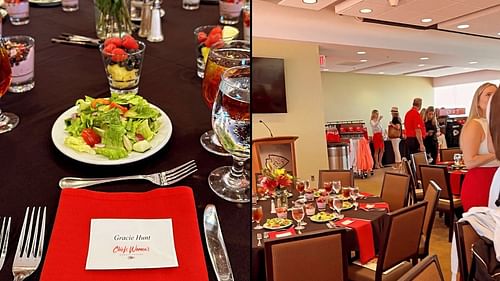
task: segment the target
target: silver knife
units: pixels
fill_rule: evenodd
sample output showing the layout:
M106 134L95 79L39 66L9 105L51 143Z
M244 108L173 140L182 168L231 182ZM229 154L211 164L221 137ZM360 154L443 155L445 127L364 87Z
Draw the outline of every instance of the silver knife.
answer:
M209 255L217 277L217 281L234 281L234 278L229 259L226 249L215 206L210 204L205 207L203 220L206 243L208 248Z

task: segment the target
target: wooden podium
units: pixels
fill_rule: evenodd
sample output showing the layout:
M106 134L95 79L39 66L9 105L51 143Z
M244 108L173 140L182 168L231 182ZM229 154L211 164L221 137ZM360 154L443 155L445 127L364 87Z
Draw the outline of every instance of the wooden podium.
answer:
M295 141L299 138L296 136L284 136L280 137L276 137L264 138L252 140L252 191L256 191L256 174L260 174L264 167L269 166L273 168L284 168L295 177L297 176L295 150Z

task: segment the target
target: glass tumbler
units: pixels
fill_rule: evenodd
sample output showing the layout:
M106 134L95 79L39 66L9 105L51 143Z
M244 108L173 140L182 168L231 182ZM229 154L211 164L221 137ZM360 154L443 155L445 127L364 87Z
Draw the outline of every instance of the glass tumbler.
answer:
M16 36L4 37L5 43L5 47L9 53L12 72L12 81L8 92L17 93L23 93L33 89L35 85L34 76L35 48L35 41L32 37L20 35L21 36Z
M29 1L27 0L5 0L5 2L9 16L10 21L12 25L21 25L28 24L29 22Z
M219 0L219 9L220 15L219 22L223 24L228 24L233 25L238 23L241 11L244 4L244 0Z

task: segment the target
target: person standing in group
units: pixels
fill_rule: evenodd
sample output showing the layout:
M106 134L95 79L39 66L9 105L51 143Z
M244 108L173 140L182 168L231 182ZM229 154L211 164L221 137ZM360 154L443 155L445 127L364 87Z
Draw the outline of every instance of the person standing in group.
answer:
M426 153L430 154L432 161L430 161L430 164L435 164L437 159L438 147L437 135L436 134L438 130L438 124L434 108L433 106L429 106L426 111L425 116L424 123L425 125L426 135L424 139L424 144Z
M469 116L461 131L460 140L460 147L463 153L463 158L468 171L462 184L461 193L461 200L465 212L472 207L488 205L489 192L493 177L499 165L499 161L496 158L494 152L489 151L488 146L491 137L486 118L486 110L489 100L497 91L497 87L493 84L489 83L485 83L478 88L475 93L473 98Z
M413 105L411 109L405 114L404 122L408 152L411 154L416 153L420 151L425 151L423 140L423 136L425 135L425 126L419 112L422 106L422 98L415 98L413 101Z
M393 150L394 152L395 160L395 164L394 169L399 169L401 166L401 154L399 148L399 146L401 138L402 126L401 119L399 115L398 107L392 107L391 110L392 119L389 124L388 135L391 141Z
M371 126L373 135L374 155L374 168L383 168L382 161L383 156L384 152L384 148L383 129L380 122L383 116L379 115L379 111L375 109L372 111L370 121Z

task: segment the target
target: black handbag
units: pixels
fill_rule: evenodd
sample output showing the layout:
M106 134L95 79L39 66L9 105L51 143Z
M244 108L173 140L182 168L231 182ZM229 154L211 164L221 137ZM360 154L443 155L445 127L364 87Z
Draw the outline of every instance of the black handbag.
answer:
M469 281L500 281L500 262L496 261L496 256L494 246L492 241L485 237L481 237L478 241L473 244L472 249L472 260L471 271L469 275Z

